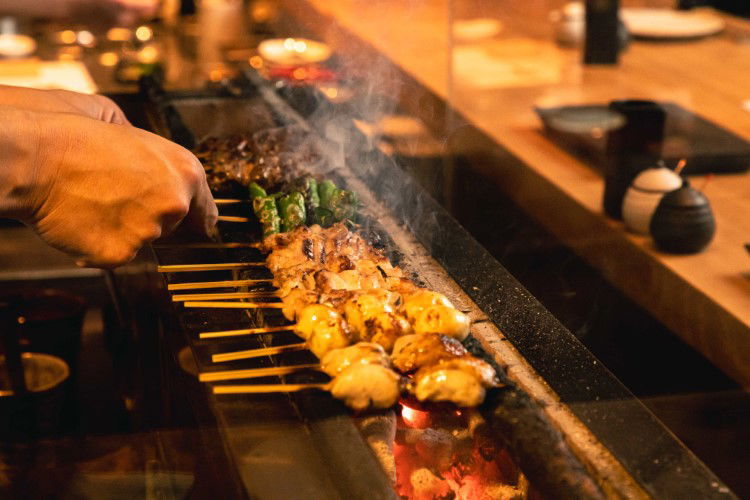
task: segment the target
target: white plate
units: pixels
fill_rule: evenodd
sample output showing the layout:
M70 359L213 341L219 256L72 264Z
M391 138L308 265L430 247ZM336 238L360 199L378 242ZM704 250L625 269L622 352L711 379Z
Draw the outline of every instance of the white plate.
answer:
M299 38L288 38L286 39L271 39L265 40L259 44L258 49L259 54L267 61L275 64L292 66L297 65L319 63L328 59L331 55L331 49L327 44L307 39Z
M34 39L26 35L10 34L0 34L0 56L11 57L23 57L32 54L36 49L37 45Z
M636 37L656 39L674 39L702 37L712 35L723 30L725 26L724 21L718 16L706 11L681 11L666 9L632 8L622 8L620 15L630 34Z

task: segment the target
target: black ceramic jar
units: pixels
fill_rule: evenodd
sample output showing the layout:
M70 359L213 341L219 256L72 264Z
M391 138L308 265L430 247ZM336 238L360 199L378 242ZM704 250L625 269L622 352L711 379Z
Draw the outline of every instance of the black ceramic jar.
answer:
M714 236L716 227L710 203L704 195L685 182L682 187L666 194L662 199L656 209L650 223L650 232L657 247L666 252L682 254L698 253L708 245Z

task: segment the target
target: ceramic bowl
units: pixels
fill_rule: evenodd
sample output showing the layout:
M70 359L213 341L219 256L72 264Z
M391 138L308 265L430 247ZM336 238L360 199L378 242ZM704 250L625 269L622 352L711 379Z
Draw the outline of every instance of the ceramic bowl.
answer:
M626 227L632 231L642 234L648 234L651 219L664 194L679 188L682 184L682 179L671 170L664 167L649 168L641 173L634 179L623 200L622 213Z

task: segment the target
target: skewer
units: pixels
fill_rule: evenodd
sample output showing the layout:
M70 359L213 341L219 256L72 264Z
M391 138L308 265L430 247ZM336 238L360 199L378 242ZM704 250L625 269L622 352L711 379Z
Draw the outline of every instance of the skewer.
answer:
M269 384L247 385L221 385L212 387L214 394L249 394L270 393L293 392L311 389L324 390L329 390L331 384L325 383L307 383L303 384Z
M169 284L167 289L171 291L200 289L215 288L236 287L264 284L272 284L272 279L256 279L234 280L203 282L182 283L176 284Z
M255 328L210 332L203 332L199 333L199 338L202 339L217 338L239 336L260 334L280 332L286 331L290 331L297 325L284 325L286 326L262 327Z
M305 365L287 366L250 369L234 370L211 372L201 373L199 376L199 381L206 382L252 378L280 375L286 375L294 373L298 371L314 369L320 369L320 364L303 364Z
M202 301L193 302L187 301L183 303L186 308L216 308L239 309L257 309L261 308L276 309L281 309L285 306L280 302L224 302Z
M172 300L175 302L209 300L246 299L251 298L277 298L278 296L277 292L273 291L257 291L255 292L244 292L222 293L189 294L177 294L172 296Z
M218 216L217 220L219 221L232 222L236 222L245 223L250 221L250 219L246 217L230 216Z
M242 199L214 199L215 204L218 205L226 205L233 204L248 203L249 201L250 200Z
M226 270L244 269L248 268L265 267L265 262L245 262L243 263L225 263L203 264L162 265L157 267L158 272L180 272L203 271Z
M296 344L290 344L282 346L278 346L231 352L215 354L211 357L213 362L220 362L247 359L289 352L299 351L307 349L307 343L298 343Z
M167 249L171 248L190 249L222 249L245 248L259 248L261 244L260 243L240 242L229 242L225 243L213 242L206 242L204 243L197 243L171 244L167 243L161 244L152 244L153 248Z

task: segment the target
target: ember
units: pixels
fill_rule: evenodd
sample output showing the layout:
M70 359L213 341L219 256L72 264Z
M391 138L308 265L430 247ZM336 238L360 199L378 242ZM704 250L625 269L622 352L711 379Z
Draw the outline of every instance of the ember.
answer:
M401 417L398 421L394 451L396 466L396 486L398 494L405 498L422 500L433 499L506 499L523 498L527 497L528 483L505 450L501 449L486 435L485 422L478 412L444 411L438 410L427 412L401 404Z

